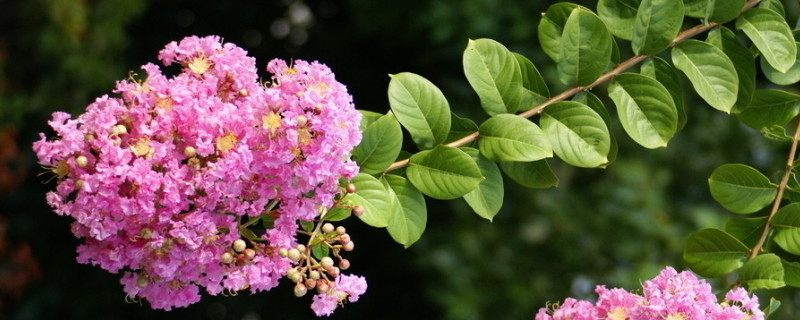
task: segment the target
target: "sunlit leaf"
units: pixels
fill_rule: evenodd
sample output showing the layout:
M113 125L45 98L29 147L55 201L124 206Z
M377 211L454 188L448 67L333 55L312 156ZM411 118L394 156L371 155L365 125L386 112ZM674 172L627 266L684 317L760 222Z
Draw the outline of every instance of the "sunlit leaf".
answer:
M708 181L712 197L725 208L732 212L746 214L755 212L763 208L769 204L774 200L776 193L776 186L770 182L768 178L752 167L740 164L726 164L715 169Z
M584 86L593 83L609 66L612 53L612 40L604 23L593 13L589 10L578 7L572 11L564 27L557 69L560 81L565 84Z
M360 171L365 173L374 174L380 172L388 167L395 160L401 149L402 145L402 131L399 123L390 111L388 114L381 117L368 126L362 133L362 139L359 145L354 148L352 152L352 157L360 167Z
M755 91L751 103L741 111L738 116L740 120L752 128L759 129L774 125L783 126L796 116L800 111L800 95L798 95L781 90L767 89Z
M384 115L376 112L375 112L364 110L358 110L362 115L362 117L359 128L359 131L363 132L369 125Z
M477 149L471 148L461 148L475 160L481 172L485 179L479 183L477 188L464 195L463 198L467 203L479 216L491 221L501 208L503 203L504 193L504 188L502 175L496 163L482 156Z
M754 58L750 50L740 43L735 33L727 28L721 26L711 30L708 35L707 42L722 50L726 54L733 64L739 81L738 85L737 100L732 111L737 112L749 104L755 89L756 71Z
M683 90L677 70L671 65L668 62L657 56L651 56L642 63L640 70L641 74L648 76L655 79L665 87L672 97L677 110L678 119L677 126L678 130L682 129L685 125L687 121L686 113L683 98Z
M597 167L608 162L607 156L610 149L610 134L602 117L589 107L578 102L570 101L562 101L549 105L542 113L540 123L552 146L554 153L567 163L579 167Z
M388 193L379 180L368 174L364 173L360 173L355 177L349 181L356 186L356 192L348 194L345 199L353 205L358 205L364 207L364 213L358 217L366 224L375 227L387 227L389 216L389 208Z
M406 173L408 180L422 193L436 199L452 199L460 197L476 188L479 183L484 179L477 164L470 156L460 149L443 145L439 145L433 149L419 152L411 157Z
M406 179L397 175L386 174L380 179L391 195L392 201L396 202L397 208L390 217L388 223L387 230L394 240L407 248L417 241L421 236L425 230L427 219L427 211L424 196Z
M609 131L611 130L611 118L602 101L593 93L587 91L583 91L573 96L572 101L578 102L586 105L589 107L599 115L600 115ZM609 151L607 157L608 162L600 167L604 167L612 162L616 159L618 151L618 144L614 135L610 133L610 142Z
M771 225L778 229L774 239L775 243L779 245L783 249L788 252L796 255L800 255L800 203L792 203L779 209L770 221Z
M760 60L760 66L767 79L776 84L783 85L790 85L800 81L800 60L796 60L793 66L786 72L781 72L772 67L763 57L758 60ZM796 44L798 47L796 58L800 58L800 30L794 30L793 33Z
M685 8L686 6L685 14L691 17L702 18L708 21L722 23L720 24L733 20L738 16L746 1L747 0L684 0Z
M665 87L654 79L640 74L625 73L617 76L609 86L609 96L616 104L620 121L627 134L635 141L646 148L653 148L664 147L677 130L677 121L678 117L677 110L671 96Z
M763 8L753 8L744 12L736 21L736 28L743 31L759 50L761 54L773 68L780 72L788 72L795 63L797 55L797 47L790 28L783 17L778 13L772 10Z
M707 43L692 39L681 42L671 50L673 64L688 77L697 93L710 105L716 109L727 113L731 111L737 99L739 83L737 74L732 62L723 51Z
M330 251L330 250L327 245L321 244L320 245L316 245L311 248L311 251L314 258L318 259L318 260L328 256Z
M696 231L689 236L683 255L684 260L691 269L700 276L712 278L724 275L740 268L745 262L749 253L749 249L737 239L721 230L712 228L707 228Z
M776 254L769 253L759 255L745 263L739 271L738 281L746 285L749 291L760 289L777 289L785 286L784 279L784 270L780 259Z
M610 32L615 36L621 39L627 40L631 40L636 14L641 0L599 0L597 6L597 11L598 15L606 24Z
M511 114L499 114L485 121L479 128L480 138L478 142L481 153L488 158L494 161L533 161L549 157L552 157L552 148L549 141L542 130L535 124L529 120L519 116Z
M783 17L785 17L785 9L783 3L779 0L761 0L759 4L758 3L758 7L772 10L778 13Z
M538 36L541 46L543 52L556 62L560 61L560 56L563 30L568 18L573 10L579 6L575 4L567 2L560 2L550 6L544 14L541 19L538 26Z
M463 66L466 77L473 89L479 96L483 109L490 115L516 112L519 106L522 93L522 81L520 67L516 58L505 46L491 39L469 40L463 55Z
M430 148L446 139L450 128L450 111L448 103L441 91L427 79L412 73L400 73L391 76L388 92L390 106L397 119L409 132L415 143L421 148L425 149Z
M546 160L538 160L540 161L528 162L501 162L500 167L505 174L514 181L523 186L530 188L546 188L558 186L558 179L550 168Z
M633 30L631 42L632 48L636 54L653 55L665 49L673 40L677 35L680 30L682 24L684 12L684 7L682 1L670 0L642 0L637 12Z

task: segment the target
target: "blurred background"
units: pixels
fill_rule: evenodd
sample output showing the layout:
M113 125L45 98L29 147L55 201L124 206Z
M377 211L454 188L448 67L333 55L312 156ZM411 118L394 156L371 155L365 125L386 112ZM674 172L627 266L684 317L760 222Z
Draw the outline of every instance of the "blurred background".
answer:
M117 275L75 261L76 240L69 231L70 218L56 216L44 202L44 194L52 188L30 149L53 111L62 110L77 115L97 96L110 93L116 80L123 79L146 62L156 62L157 52L167 43L187 36L215 34L248 50L262 70L271 58L318 60L330 66L354 97L357 108L381 112L389 110L387 96L388 74L408 71L422 75L441 87L455 113L482 121L485 117L463 74L460 58L469 38L492 38L531 59L548 81L553 95L563 89L555 75L555 65L538 49L537 26L543 11L554 1L494 0L433 1L365 0L155 1L101 0L0 0L0 319L313 319L309 298L295 298L288 283L266 293L204 298L200 303L170 312L154 311L144 304L127 303ZM683 270L681 255L687 234L701 227L722 227L725 220L734 217L711 200L706 181L712 170L723 163L744 162L772 175L780 169L788 146L766 140L728 115L715 112L691 93L685 96L689 123L663 150L643 150L624 135L618 122L613 123L620 145L619 159L606 169L577 169L551 159L550 164L561 181L557 189L527 189L507 180L505 206L492 223L476 216L462 200L444 202L429 200L429 221L423 239L407 250L393 242L385 230L369 228L354 219L343 222L358 245L350 255L353 273L366 276L370 288L359 301L336 311L332 319L378 318L383 319L532 319L538 308L571 296L590 299L597 283L634 289L669 264ZM796 289L763 292L783 300L780 319L795 319L800 298ZM797 20L797 1L784 1L790 25ZM577 1L590 8L596 8L596 1ZM619 42L625 56L630 54L627 43ZM727 283L722 279L714 282L721 291ZM605 87L594 89L603 98ZM700 22L686 19L687 26ZM759 88L768 86L759 78Z

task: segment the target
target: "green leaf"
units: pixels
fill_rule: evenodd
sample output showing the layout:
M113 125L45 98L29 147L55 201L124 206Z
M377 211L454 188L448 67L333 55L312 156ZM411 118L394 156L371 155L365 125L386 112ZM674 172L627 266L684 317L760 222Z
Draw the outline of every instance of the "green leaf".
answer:
M411 157L406 173L409 180L414 186L424 194L436 199L454 199L462 196L476 188L480 182L484 179L477 164L470 156L460 149L443 145L439 145L433 149L420 152Z
M794 287L800 287L800 263L796 262L790 262L782 259L782 263L784 268L784 280L787 285Z
M558 186L558 179L550 168L546 160L538 160L540 161L528 162L501 162L500 166L503 172L511 179L524 187L533 188L546 188Z
M728 220L725 226L725 231L733 236L749 247L755 246L758 241L763 230L766 224L766 217L759 217L755 218L735 218Z
M755 83L756 73L754 57L750 51L743 45L739 41L735 33L729 29L721 26L711 30L708 35L707 42L722 50L732 62L738 78L738 89L736 102L732 111L737 112L749 104L755 89Z
M658 53L669 46L680 30L682 24L684 12L684 7L682 1L670 0L642 0L637 12L633 30L631 42L632 48L636 54L651 55Z
M681 82L679 80L679 75L675 68L666 61L661 58L656 56L651 56L642 63L640 73L655 79L665 87L672 97L678 113L677 128L679 130L685 126L687 119L683 98L683 90Z
M397 119L410 133L415 143L421 148L426 149L443 142L447 137L450 127L450 111L448 103L441 91L427 79L412 73L400 73L391 76L388 91L390 106Z
M737 213L747 214L755 212L763 208L769 204L774 200L776 193L776 186L770 182L768 178L753 168L742 164L726 164L715 169L708 181L709 181L710 190L713 198L729 211Z
M774 125L783 126L794 118L800 111L800 95L793 94L782 90L767 89L756 91L750 104L742 110L738 116L740 120L749 126L757 130Z
M579 6L575 4L567 2L560 2L550 6L544 14L537 28L539 41L543 52L550 57L553 61L558 62L560 57L563 29L572 11Z
M330 251L330 249L324 244L317 244L312 247L311 250L313 257L317 259L318 260L328 256Z
M484 110L490 115L505 113L512 113L518 110L522 93L522 76L517 59L505 46L491 39L469 40L463 55L463 66L466 77L471 86L478 95Z
M324 219L326 221L340 221L346 219L351 216L352 209L345 207L333 207L325 214Z
M784 6L780 0L763 0L759 3L758 7L760 8L764 8L772 10L779 14L783 17L785 17L785 10Z
M781 303L781 302L773 297L771 297L770 300L769 305L763 310L764 314L764 319L768 320L773 318L771 316L775 314L775 311L780 307Z
M358 110L362 115L362 117L359 128L359 131L363 132L368 126L378 119L384 115L379 113L365 110Z
M582 91L572 97L572 101L578 102L588 106L599 115L600 115L609 131L611 130L611 118L602 101L593 93L586 91ZM607 157L608 162L600 167L603 168L615 160L618 152L618 144L614 135L610 133L610 142L609 151Z
M777 255L770 253L761 254L746 262L739 271L738 281L746 285L749 291L760 289L777 289L785 286L784 279L784 270L780 259Z
M717 22L721 24L735 19L741 11L746 1L747 0L683 0L686 8L685 13L687 16L699 18L712 22Z
M796 60L792 67L785 73L779 71L774 68L762 57L760 60L760 66L765 76L773 83L781 85L790 85L800 81L800 60ZM793 33L795 42L798 47L796 59L800 59L800 30L794 30Z
M772 67L780 72L786 73L795 64L797 53L797 47L790 28L783 17L778 13L772 10L763 8L753 8L744 12L736 21L736 28L743 31L748 36L758 49L762 55Z
M311 221L299 220L299 223L302 229L307 232L311 232L314 228L315 225L313 221Z
M464 195L463 198L467 203L479 216L491 221L501 208L503 203L504 193L504 188L502 175L496 163L482 156L477 149L471 148L461 148L475 160L481 172L485 179L479 183L477 188Z
M517 60L521 70L522 88L521 98L518 111L527 110L536 106L547 100L549 94L549 90L543 78L532 62L525 57L517 53L512 53Z
M561 101L552 104L543 110L540 122L542 129L550 140L554 153L567 163L574 166L591 168L600 166L608 162L607 156L610 149L610 134L602 117L589 107L578 102L570 101Z
M780 247L786 251L795 255L800 255L800 203L792 203L778 210L770 221L771 225L778 229L773 239Z
M642 0L599 0L597 6L597 13L601 20L607 25L610 32L615 36L621 39L627 40L631 40L633 32L633 25L635 24L637 11Z
M684 252L683 257L688 266L696 273L701 276L711 278L721 276L736 270L740 268L745 262L749 253L749 249L737 239L721 230L713 228L704 228L693 233L689 236Z
M585 86L591 84L607 69L610 64L612 52L612 39L604 23L593 13L587 9L578 7L573 10L566 22L563 33L557 68L559 79L563 84Z
M387 229L394 240L408 248L419 239L425 230L427 219L427 211L424 196L409 181L402 177L388 174L383 176L381 180L391 195L392 201L396 202L397 208L390 217Z
M252 240L259 239L259 238L253 231L246 227L240 225L238 229L239 229L239 234L245 238L248 239Z
M671 96L665 87L654 79L640 74L626 73L617 76L609 86L609 96L616 104L620 121L625 131L634 141L647 148L665 147L667 143L677 130L678 113Z
M478 142L481 153L488 158L494 161L534 161L549 157L552 157L552 148L547 138L544 133L537 125L525 118L511 114L500 114L494 116L483 123L479 129L480 138Z
M736 101L738 93L738 77L732 62L723 51L707 43L692 39L681 42L671 50L673 64L688 77L697 93L710 105L718 110L729 113Z
M352 178L350 182L356 186L356 192L348 194L345 199L353 205L358 205L364 207L364 213L358 217L368 225L375 227L386 227L390 216L389 205L388 192L383 186L381 182L371 175L364 173L359 173L356 177Z
M380 172L387 168L396 158L400 151L402 146L402 131L399 123L390 110L390 112L376 120L365 129L362 133L362 139L359 145L354 148L352 152L352 157L360 167L360 171L371 174L375 174Z
M478 127L476 123L472 120L468 118L462 118L458 116L453 112L451 115L451 129L446 140L444 140L448 143L458 140L474 133L478 132Z

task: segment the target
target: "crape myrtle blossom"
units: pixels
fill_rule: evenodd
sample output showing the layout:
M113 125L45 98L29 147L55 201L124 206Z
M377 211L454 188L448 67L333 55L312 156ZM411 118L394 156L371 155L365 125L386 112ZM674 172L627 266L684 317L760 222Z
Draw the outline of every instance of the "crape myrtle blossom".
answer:
M49 167L59 184L45 198L57 214L73 217L72 232L84 242L77 248L79 262L97 265L111 273L121 272L124 290L131 299L144 298L157 310L186 306L200 300L200 288L213 295L248 289L253 292L272 289L293 263L277 251L295 246L298 220L310 221L334 205L335 195L340 193L340 179L348 180L358 173L358 166L348 158L352 148L360 142L360 113L356 111L344 85L336 81L330 69L321 63L297 60L290 64L277 59L267 63L272 79L260 84L254 60L242 49L215 36L187 38L167 45L157 56L164 65L177 64L182 68L177 76L166 76L156 64L145 64L143 80L130 79L117 82L114 96L101 96L76 118L62 112L54 113L49 123L56 134L49 140L43 133L33 147L41 164ZM342 275L336 286L354 301L366 290L366 282L354 284L350 277ZM258 223L247 229L247 222L257 218L271 221L271 225Z
M677 320L764 320L764 314L759 308L759 304L756 296L751 296L741 287L734 288L726 293L724 301L720 303L712 292L711 285L688 271L679 272L668 266L654 278L644 282L642 296L619 288L609 289L601 285L596 287L595 292L599 295L596 303L568 298L560 305L549 308L541 308L535 316L535 320L584 320L597 319L620 320L650 320L654 319Z

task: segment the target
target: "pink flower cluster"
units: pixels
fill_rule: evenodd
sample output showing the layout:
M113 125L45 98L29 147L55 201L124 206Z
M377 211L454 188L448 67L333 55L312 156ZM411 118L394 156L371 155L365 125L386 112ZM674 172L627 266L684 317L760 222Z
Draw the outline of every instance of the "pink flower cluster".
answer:
M336 282L328 292L318 294L313 297L313 301L311 307L317 316L330 316L335 309L346 297L349 302L356 302L362 294L366 291L367 285L363 277L348 275L341 275L337 278Z
M95 264L112 273L124 272L121 281L129 298L146 298L153 308L167 310L199 301L201 287L211 295L248 289L253 292L274 288L292 264L277 251L295 246L298 220L311 220L334 203L334 196L340 192L339 180L352 178L359 170L348 155L362 137L358 129L360 118L344 85L336 81L330 69L321 63L296 60L290 65L280 59L269 62L267 70L274 75L265 85L259 82L254 60L243 49L212 36L188 38L168 44L158 55L164 65L179 64L182 72L175 76L165 76L156 64L145 64L146 79L118 81L115 91L120 97L101 96L74 120L68 113L56 112L49 123L56 135L49 141L43 133L33 147L41 164L48 166L59 181L56 190L47 194L47 201L57 214L73 217L72 232L85 241L78 249L78 262ZM273 221L272 226L253 225L245 231L247 221L261 218ZM231 248L237 239L245 240L246 248ZM349 292L352 298L364 291Z
M725 301L718 303L717 298L712 292L711 286L705 280L699 279L691 272L685 271L679 273L667 266L659 275L643 284L643 295L635 294L619 288L608 289L604 286L597 286L595 290L599 297L596 303L568 298L560 305L552 308L541 308L535 316L535 320L594 320L598 319L621 320L648 320L655 319L678 320L764 320L764 314L759 308L759 302L755 296L749 296L746 291L740 287L731 290L725 294Z

